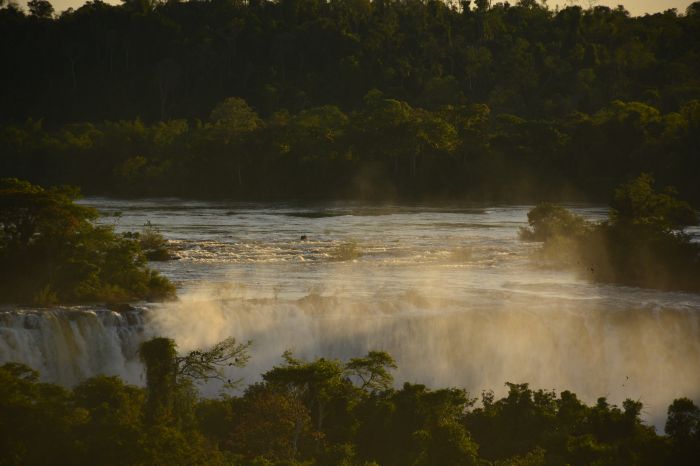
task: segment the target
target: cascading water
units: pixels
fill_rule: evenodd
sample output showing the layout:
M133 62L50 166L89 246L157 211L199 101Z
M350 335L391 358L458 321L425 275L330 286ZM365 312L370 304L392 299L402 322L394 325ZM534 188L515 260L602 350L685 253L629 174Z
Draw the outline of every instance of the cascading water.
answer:
M656 425L662 426L669 401L680 396L700 398L700 314L693 308L661 309L652 304L634 309L604 309L596 298L542 300L537 294L517 293L507 296L499 307L482 306L432 297L425 291L393 296L376 295L361 299L313 294L294 300L232 297L213 300L206 298L211 292L193 293L153 314L149 325L155 333L173 336L183 349L202 347L229 336L253 341L249 367L230 373L231 378L244 377L246 382L256 381L259 375L281 361L280 355L288 348L303 358L327 357L345 360L376 349L388 351L398 361L397 382L418 382L437 387L456 386L466 388L473 397L490 388L503 395L505 382L528 383L534 388L572 390L589 403L603 396L616 404L627 398L643 401L645 418ZM214 395L216 387L210 387L209 393Z
M62 307L53 309L12 309L0 310L0 362L22 362L39 371L43 380L59 383L65 385L72 385L88 377L100 374L117 375L131 383L141 383L141 370L136 352L139 344L144 337L144 310L135 309L122 312L114 312L104 308L76 307Z
M0 312L0 361L23 361L41 372L44 379L70 385L95 374L119 375L131 383L143 384L137 353L139 343L152 335L174 337L181 352L209 346L229 336L252 341L250 366L229 375L251 383L280 360L283 350L292 349L303 358L326 357L349 359L375 349L386 350L398 360L397 384L408 381L437 386L462 386L474 396L488 388L504 394L504 382L530 383L533 388L572 390L589 403L603 395L618 404L628 397L645 403L644 418L658 426L663 425L667 405L681 395L700 400L700 295L597 284L569 273L538 268L530 259L535 245L518 241L518 228L525 225L527 207L449 208L260 205L166 201L121 201L93 199L88 202L105 212L122 211L117 230L138 230L148 221L158 226L175 247L181 260L154 265L178 284L180 300L119 313L98 306L50 309L7 309ZM592 219L605 217L605 209L579 207L578 212ZM201 387L205 394L217 394L218 386Z

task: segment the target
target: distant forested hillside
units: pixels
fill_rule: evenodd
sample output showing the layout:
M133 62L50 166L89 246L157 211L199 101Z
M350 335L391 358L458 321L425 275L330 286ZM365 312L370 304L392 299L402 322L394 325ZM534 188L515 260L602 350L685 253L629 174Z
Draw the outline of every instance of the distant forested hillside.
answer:
M116 7L97 1L55 16L48 1L32 0L27 13L11 6L0 9L0 52L4 70L0 75L0 174L47 184L70 182L92 192L131 195L187 195L249 198L296 197L380 197L521 199L561 197L594 199L605 197L615 185L642 172L652 172L660 183L676 185L684 197L700 200L697 176L700 166L700 1L686 10L632 18L625 9L567 7L557 12L534 0L509 3L363 0L199 1L165 3L133 0Z

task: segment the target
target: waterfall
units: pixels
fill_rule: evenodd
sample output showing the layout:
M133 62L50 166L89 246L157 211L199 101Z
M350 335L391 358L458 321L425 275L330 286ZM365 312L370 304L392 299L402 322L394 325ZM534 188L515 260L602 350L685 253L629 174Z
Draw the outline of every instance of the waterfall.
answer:
M593 299L556 299L554 303L526 293L504 295L500 306L494 306L494 291L485 291L491 299L485 302L430 298L416 291L398 295L357 297L309 295L296 299L215 295L208 288L200 293L185 294L177 301L143 309L114 312L105 308L67 307L43 310L15 309L0 311L0 362L14 361L24 363L41 372L42 379L69 386L97 374L118 375L131 384L144 385L137 350L140 343L154 335L174 338L181 352L208 347L229 336L253 342L249 367L231 370L230 379L244 378L245 384L259 380L260 374L281 362L280 353L291 348L301 358L325 357L346 360L376 349L388 351L398 361L397 386L407 380L435 387L459 386L478 397L482 390L494 389L497 396L505 394L504 382L528 382L534 388L575 391L588 404L603 396L618 404L628 397L645 403L644 418L658 427L664 424L667 405L678 396L700 399L700 315L690 301L687 307L679 304L674 308L651 306L610 308ZM216 396L220 386L201 386L203 395Z
M60 307L49 309L29 309L17 308L0 310L0 364L7 362L18 362L26 364L39 372L42 380L71 386L89 377L97 375L116 375L130 383L140 384L142 370L138 360L137 349L145 334L144 317L145 310L134 308L120 312L98 307L81 306L77 307Z
M184 351L208 346L231 335L241 341L252 340L251 360L247 368L232 370L230 378L244 377L246 383L257 382L261 373L280 363L282 351L292 349L298 357L309 359L324 357L344 360L366 354L369 350L385 350L395 357L399 367L395 374L397 387L406 381L426 384L433 387L462 387L477 398L483 390L494 390L497 397L506 394L505 382L528 383L535 389L571 390L590 404L601 396L618 405L627 398L644 402L644 419L658 427L663 426L668 405L677 397L700 398L700 315L694 307L670 309L655 306L611 309L595 300L558 299L555 304L527 294L505 295L500 306L446 299L432 299L418 292L389 297L352 298L311 294L299 299L253 299L241 297L212 300L207 293L188 295L152 313L148 325L155 334L172 336Z

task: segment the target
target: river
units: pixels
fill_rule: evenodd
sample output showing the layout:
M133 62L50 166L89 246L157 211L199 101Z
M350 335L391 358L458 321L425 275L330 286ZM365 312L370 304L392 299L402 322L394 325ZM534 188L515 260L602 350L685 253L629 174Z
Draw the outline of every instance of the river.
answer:
M539 245L518 241L518 229L526 225L528 206L404 206L352 204L265 204L185 201L176 199L128 200L93 198L82 201L106 214L100 221L114 225L118 231L139 230L148 222L160 229L181 259L152 265L178 284L179 301L165 304L137 303L134 311L118 313L97 305L44 310L10 307L0 310L0 361L16 360L40 369L44 379L69 385L97 373L117 374L132 383L143 384L143 374L135 352L142 339L155 335L174 337L181 351L208 346L229 336L252 341L250 365L230 375L251 382L279 361L286 348L303 358L326 357L346 359L377 349L389 351L397 360L396 382L412 381L434 386L462 386L475 396L488 389L503 395L505 382L528 382L534 388L574 391L588 403L603 395L616 404L627 398L643 401L646 421L662 426L667 405L678 396L700 399L700 295L592 283L585 276L539 267L531 255ZM603 219L605 208L573 206L573 210L589 219ZM201 388L205 394L214 395L221 387L212 385Z

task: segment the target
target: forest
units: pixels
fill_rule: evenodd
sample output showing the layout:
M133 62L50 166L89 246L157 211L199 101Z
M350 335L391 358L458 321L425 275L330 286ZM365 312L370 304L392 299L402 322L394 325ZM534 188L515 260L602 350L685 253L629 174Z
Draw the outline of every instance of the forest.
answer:
M142 344L139 353L146 370L146 388L127 385L117 377L93 377L70 389L40 381L36 372L19 363L0 365L0 446L2 465L93 465L202 464L213 465L298 466L325 465L366 466L491 465L495 466L574 465L694 465L700 448L700 409L688 398L678 398L669 405L664 435L657 434L654 428L641 421L643 402L628 399L619 407L600 397L593 406L582 402L573 392L532 389L526 384L507 383L507 395L497 399L491 391L483 392L478 399L460 388L433 388L405 382L401 388L392 388L395 361L388 353L377 351L345 361L320 358L310 361L298 359L290 351L283 353L281 363L261 375L261 380L238 394L224 387L220 398L204 399L197 395L196 384L213 379L224 379L221 366L243 367L248 360L249 344L227 339L209 349L178 355L174 341L157 337Z
M248 199L322 199L526 201L553 200L608 201L615 185L649 172L662 184L676 186L683 197L698 205L700 161L700 1L687 8L633 18L623 7L553 8L534 0L494 3L482 0L453 3L411 0L168 1L129 0L117 6L95 1L57 15L46 0L32 0L26 12L11 3L0 10L0 56L8 72L0 75L0 176L21 178L44 185L74 184L90 194Z

